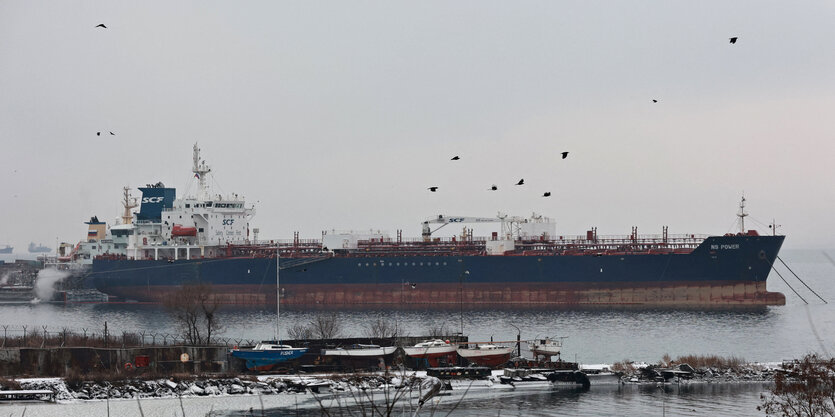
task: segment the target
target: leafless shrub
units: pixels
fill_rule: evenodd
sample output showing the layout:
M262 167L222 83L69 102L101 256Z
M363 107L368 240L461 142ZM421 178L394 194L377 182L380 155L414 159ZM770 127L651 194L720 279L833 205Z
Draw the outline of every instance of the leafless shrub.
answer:
M372 338L392 338L397 337L400 333L399 325L395 322L388 321L378 317L375 321L368 322L364 330L364 336Z
M659 364L664 367L671 365L672 360L671 356L667 353L665 353L662 357L661 361Z
M210 285L202 284L184 284L179 290L165 298L164 305L172 314L181 330L181 336L188 344L196 346L209 344L212 335L221 331L221 325L217 320L216 313L220 305Z
M312 339L312 330L309 326L297 323L291 327L286 330L290 338L296 340L305 340Z
M821 359L815 354L810 354L798 361L784 366L784 372L776 373L774 386L768 394L761 394L761 405L756 408L760 411L764 411L768 416L790 416L794 417L811 416L835 416L835 359Z
M431 337L441 337L446 336L450 334L450 330L445 322L440 324L434 324L426 329L426 334Z
M341 322L335 313L319 313L310 322L309 326L314 337L321 339L331 339L341 337L342 324Z

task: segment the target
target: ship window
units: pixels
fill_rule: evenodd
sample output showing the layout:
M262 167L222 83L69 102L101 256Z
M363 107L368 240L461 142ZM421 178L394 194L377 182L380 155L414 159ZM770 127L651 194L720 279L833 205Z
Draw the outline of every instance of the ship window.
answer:
M446 267L447 263L448 262L443 262L443 266L444 264Z
M438 266L439 266L439 262L436 262L435 265Z
M422 266L423 266L423 262L420 262L419 265Z
M360 263L357 264L359 268L360 267L363 265Z
M370 265L367 263L365 263L365 266L367 267Z
M190 204L185 204L185 208L190 208Z
M412 266L415 266L417 264L414 262L412 262Z
M398 262L395 264L398 266L400 266L400 263Z
M203 231L204 233L204 229L203 228L199 228L198 231L202 233Z

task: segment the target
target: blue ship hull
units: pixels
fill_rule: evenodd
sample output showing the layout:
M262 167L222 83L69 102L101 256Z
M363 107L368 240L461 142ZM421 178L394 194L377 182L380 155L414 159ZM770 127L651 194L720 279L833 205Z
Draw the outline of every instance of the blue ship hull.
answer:
M254 371L269 371L282 364L299 358L309 349L303 348L295 348L291 349L269 350L232 350L231 354L233 357L245 360L247 369Z
M336 308L456 307L462 304L495 308L553 307L581 305L695 306L766 305L785 305L785 297L779 293L766 291L766 280L783 242L784 236L710 236L690 253L570 255L439 256L324 256L317 258L281 258L281 306ZM217 299L224 303L275 305L275 258L223 258L169 261L159 260L94 260L91 277L100 291L122 298L159 303L185 283L211 284Z

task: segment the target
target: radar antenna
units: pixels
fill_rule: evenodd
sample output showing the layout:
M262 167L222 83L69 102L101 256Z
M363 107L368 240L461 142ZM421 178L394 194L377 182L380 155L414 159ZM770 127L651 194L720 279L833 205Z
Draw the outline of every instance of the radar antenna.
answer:
M193 168L192 170L199 183L198 199L202 201L210 200L210 195L206 181L207 177L207 174L211 172L211 168L207 165L205 161L200 158L200 151L201 151L196 142L193 147Z
M739 206L740 210L738 214L736 215L739 217L740 221L740 229L741 233L745 234L744 218L748 216L748 214L744 212L745 204L746 200L743 193Z

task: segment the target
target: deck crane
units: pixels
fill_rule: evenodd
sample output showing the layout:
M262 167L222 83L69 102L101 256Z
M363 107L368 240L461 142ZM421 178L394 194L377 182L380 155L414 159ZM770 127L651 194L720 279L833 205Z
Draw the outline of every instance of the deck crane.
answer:
M422 236L424 241L431 241L431 234L449 224L483 223L495 223L499 222L503 224L502 230L504 227L504 223L507 216L500 213L495 217L480 217L458 216L440 215L428 219L423 222L423 227ZM430 224L441 224L432 231Z

